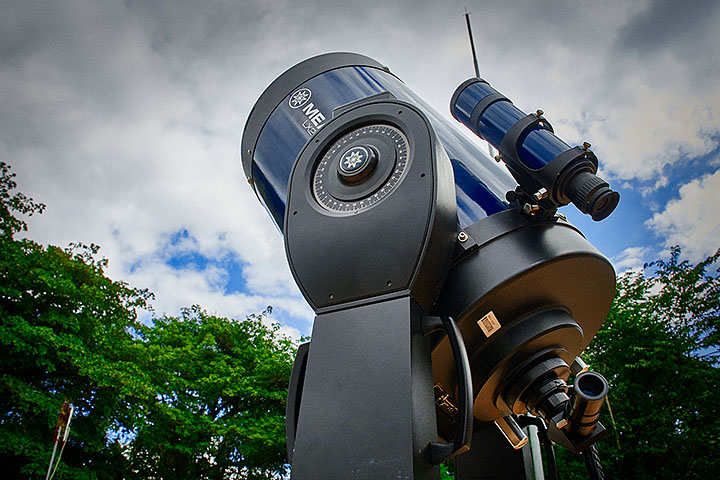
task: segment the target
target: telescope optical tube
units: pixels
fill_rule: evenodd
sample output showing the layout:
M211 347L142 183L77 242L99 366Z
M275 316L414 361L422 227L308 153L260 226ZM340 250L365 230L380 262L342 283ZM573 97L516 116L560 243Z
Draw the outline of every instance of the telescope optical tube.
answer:
M453 123L432 108L378 61L354 53L333 53L313 57L293 67L276 79L257 101L246 124L240 149L245 176L284 238L293 269L302 263L305 274L295 276L319 317L381 304L411 291L413 299L428 318L453 318L466 348L472 381L473 417L477 425L531 412L554 422L553 440L579 452L605 432L599 423L589 437L566 437L573 396L566 383L574 360L591 341L610 308L616 283L612 264L554 209L571 202L600 221L616 207L618 196L597 175L597 158L582 147L571 148L552 133L552 128L541 115L526 115L484 81L473 78L456 91L451 105L453 116L498 148L509 169L502 168ZM448 338L432 337L431 385L443 392L446 404L459 408L462 395L453 350ZM324 378L303 381L303 403L316 390L313 417L298 412L299 417L330 420L325 399L338 400L338 394L319 394ZM438 436L446 440L454 439L458 422L439 405L431 403L424 411L434 409ZM410 199L420 190L414 187L436 178L443 187L442 203ZM377 385L367 391L397 390L381 371ZM352 389L343 389L343 401L364 408L376 400L360 405ZM400 264L422 265L417 274L397 275ZM313 333L313 348L338 349ZM358 335L374 338L360 326L360 316L352 320ZM422 128L404 128L410 117L421 119ZM321 321L321 326L346 339L342 330ZM585 423L582 403L575 409L578 425ZM409 235L411 231L442 232L426 237ZM440 212L445 220L440 228L431 228ZM523 203L539 210L540 215L528 215ZM515 446L523 441L509 430ZM431 215L417 216L435 204ZM392 139L386 150L379 138ZM383 332L374 322L367 327Z
M242 163L247 180L279 229L283 229L290 175L295 161L305 146L336 116L352 103L383 95L413 104L427 116L452 164L455 179L458 227L464 228L482 219L511 208L506 199L506 192L516 188L516 183L506 170L501 168L461 131L461 127L437 112L379 62L360 54L337 52L317 56L304 61L286 71L269 86L255 104L244 129L241 146Z
M450 106L452 115L477 135L491 144L501 153L498 159L503 160L530 200L546 210L552 210L571 202L582 212L589 215L596 221L602 220L612 213L619 201L619 194L610 189L609 184L596 175L598 163L594 154L588 150L589 144L573 148L555 135L551 125L542 115L543 111L528 115L513 105L511 101L488 84L485 80L474 78L462 83L453 95Z

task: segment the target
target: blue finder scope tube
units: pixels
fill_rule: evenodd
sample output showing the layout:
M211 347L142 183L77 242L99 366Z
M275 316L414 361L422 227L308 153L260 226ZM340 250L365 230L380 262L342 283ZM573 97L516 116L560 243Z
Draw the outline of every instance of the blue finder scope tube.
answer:
M599 221L607 217L618 206L619 194L611 190L607 182L595 175L598 165L596 156L585 147L571 147L555 135L549 122L543 117L541 111L528 115L516 107L504 96L482 79L474 78L462 83L453 95L450 106L452 115L477 135L495 147L528 198L548 211L571 202L581 211L592 216L593 220Z

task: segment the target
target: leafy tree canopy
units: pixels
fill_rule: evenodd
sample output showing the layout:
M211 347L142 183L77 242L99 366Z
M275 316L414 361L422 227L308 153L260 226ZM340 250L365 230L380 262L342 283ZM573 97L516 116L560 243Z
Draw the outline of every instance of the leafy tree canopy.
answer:
M128 451L133 468L142 477L152 477L161 468L166 469L163 478L244 478L259 479L272 478L285 471L285 400L296 346L289 339L278 335L278 324L269 327L262 321L270 309L239 322L209 315L197 306L183 310L179 317L164 317L156 320L153 327L141 329L140 337L145 347L143 363L148 365L158 396L149 404Z
M717 269L720 252L695 265L680 260L681 250L676 247L671 250L670 258L645 265L642 271L632 271L620 276L615 300L606 322L583 356L594 369L606 376L610 385L609 399L602 420L610 435L598 445L608 478L659 479L697 479L720 478L720 371L718 363L720 358L720 280ZM586 478L581 460L576 456L560 450L558 460L563 479Z
M28 228L25 222L15 216L40 213L44 207L18 192L8 165L0 162L0 462L8 478L40 478L45 476L53 444L53 429L64 398L76 406L70 436L55 478L91 479L100 478L271 478L285 469L284 402L295 346L264 320L270 309L241 321L211 316L197 306L182 311L181 316L157 318L149 327L138 320L138 312L148 308L151 293L105 277L106 260L98 258L98 246L72 245L66 249L38 244L28 239L15 240L14 235Z

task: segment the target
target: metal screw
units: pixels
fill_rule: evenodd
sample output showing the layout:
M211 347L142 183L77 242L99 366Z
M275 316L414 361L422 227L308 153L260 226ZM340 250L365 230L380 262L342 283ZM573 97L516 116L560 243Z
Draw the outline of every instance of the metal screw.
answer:
M537 205L532 205L528 203L527 203L523 205L523 209L524 213L533 215L535 212L539 211L540 207Z
M572 364L571 365L571 371L576 375L585 372L589 370L589 366L579 357L576 357Z
M497 162L499 162L503 160L502 155L500 154L496 155L495 154L494 160Z
M544 199L548 197L549 193L548 193L547 189L543 188L539 189L534 195L534 198L539 201Z
M544 112L543 110L539 109L536 112L536 113L538 117L543 116Z
M582 146L584 150L587 150L591 148L591 144L589 142L585 141L584 141Z
M464 232L460 232L458 235L458 240L462 243L466 242L468 240L469 236Z

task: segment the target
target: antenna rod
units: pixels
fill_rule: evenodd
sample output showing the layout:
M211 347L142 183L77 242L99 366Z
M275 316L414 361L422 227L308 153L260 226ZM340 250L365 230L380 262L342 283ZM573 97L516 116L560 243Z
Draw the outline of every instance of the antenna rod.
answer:
M465 7L465 15L468 32L472 53L474 65L475 73L476 77L480 78L479 66L476 53L473 36L471 28L470 18L470 14L467 10L467 7Z
M465 7L465 16L468 32L473 59L474 64L475 76L480 79L480 72L474 42L471 26L470 19L470 12L467 11L467 7ZM492 145L488 142L488 153L491 158L495 158L495 153Z

